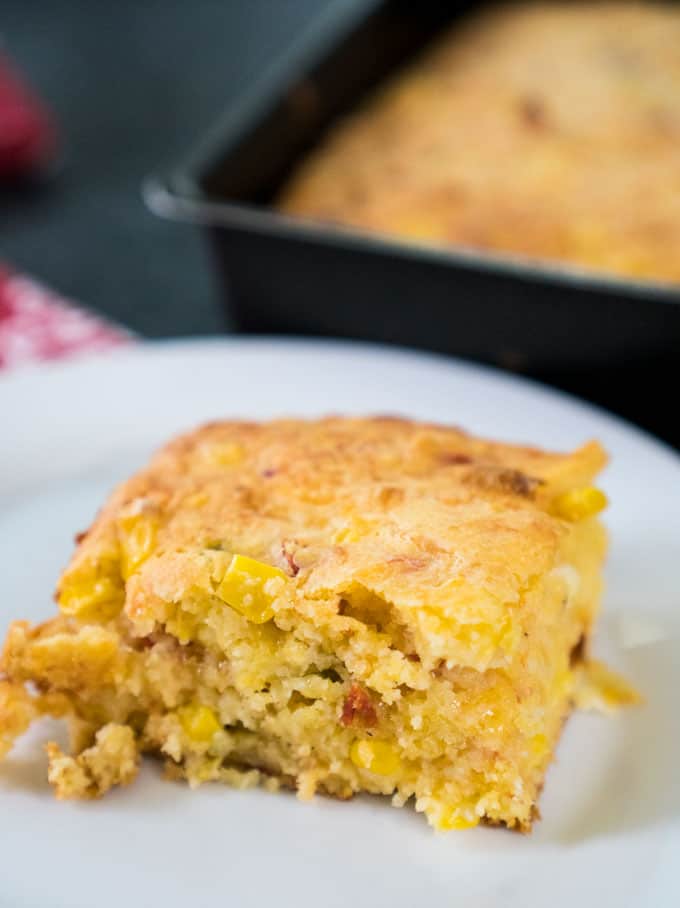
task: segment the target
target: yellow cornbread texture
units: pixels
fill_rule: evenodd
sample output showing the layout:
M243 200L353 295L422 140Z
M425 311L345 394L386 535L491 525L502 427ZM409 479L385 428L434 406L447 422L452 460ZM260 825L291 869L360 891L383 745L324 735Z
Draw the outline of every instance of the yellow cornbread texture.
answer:
M59 797L93 797L133 779L143 752L163 756L169 775L196 785L213 779L239 786L295 787L303 798L319 791L345 798L362 791L391 796L398 806L410 801L439 829L465 828L486 821L528 830L548 765L572 701L600 596L605 533L597 515L606 501L591 483L607 458L595 441L566 456L481 440L459 430L392 418L213 423L170 443L139 473L115 491L79 544L57 587L60 614L37 627L18 620L10 627L0 666L0 748L3 752L41 714L68 718L71 730L71 755L49 744L49 777Z
M604 2L509 3L483 11L449 30L402 73L386 83L356 113L335 124L284 189L279 202L282 211L428 244L461 246L577 265L597 271L635 278L680 282L680 160L677 150L680 139L680 9L676 3Z

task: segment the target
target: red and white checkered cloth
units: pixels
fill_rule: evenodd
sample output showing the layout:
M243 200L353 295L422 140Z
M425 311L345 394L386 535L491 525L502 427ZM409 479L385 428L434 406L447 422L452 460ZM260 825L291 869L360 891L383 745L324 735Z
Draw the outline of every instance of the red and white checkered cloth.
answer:
M35 281L16 273L0 262L0 372L28 363L60 359L80 353L101 351L132 342L131 334L73 305ZM0 182L14 181L45 169L49 165L58 149L57 132L51 113L4 56L0 53Z
M0 372L25 364L66 358L77 354L99 352L131 343L134 339L130 333L72 304L34 280L16 273L0 263Z

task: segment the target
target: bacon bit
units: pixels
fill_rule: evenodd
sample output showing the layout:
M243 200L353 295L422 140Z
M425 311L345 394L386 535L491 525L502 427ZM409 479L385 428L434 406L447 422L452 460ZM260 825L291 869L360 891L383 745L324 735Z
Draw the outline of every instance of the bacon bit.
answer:
M415 556L400 555L388 559L387 563L403 566L404 570L411 571L418 571L424 569L427 563L425 559Z
M542 482L534 477L530 477L518 470L508 470L500 473L499 480L501 486L518 495L526 497L531 497L536 487Z
M297 576L300 569L299 565L295 562L294 554L288 550L287 544L285 541L281 547L283 557L287 563L290 572L293 577Z
M88 529L80 532L77 532L74 537L74 541L76 545L80 544L85 540L89 533L89 527Z
M481 464L479 468L473 469L465 479L485 489L496 490L528 498L532 498L537 487L543 484L543 480L525 474L519 470L508 468L500 468L491 464Z
M533 97L527 97L520 100L520 105L519 109L521 117L527 126L536 129L542 129L548 126L547 113L544 103L540 99Z
M441 463L445 465L461 465L473 463L473 458L470 456L461 452L451 452L443 451L438 454L438 458Z
M343 705L341 720L342 724L347 727L353 724L356 718L362 724L367 727L372 727L376 725L377 721L377 713L370 697L366 690L354 681L351 686Z
M271 478L276 475L278 471L274 468L267 468L262 470L260 475L264 478Z

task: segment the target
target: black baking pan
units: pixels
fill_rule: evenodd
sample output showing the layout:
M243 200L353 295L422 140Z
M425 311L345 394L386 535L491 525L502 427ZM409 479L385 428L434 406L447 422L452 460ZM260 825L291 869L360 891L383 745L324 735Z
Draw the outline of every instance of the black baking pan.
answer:
M605 404L680 444L680 420L667 403L667 393L674 385L680 342L680 287L604 277L573 268L530 263L514 257L457 249L433 248L283 216L272 209L272 200L295 167L337 117L356 106L375 85L414 56L444 27L479 4L405 0L330 3L308 31L247 90L188 159L167 176L147 181L145 198L157 213L204 226L220 273L225 307L238 330L351 337L399 343L488 362L540 377Z

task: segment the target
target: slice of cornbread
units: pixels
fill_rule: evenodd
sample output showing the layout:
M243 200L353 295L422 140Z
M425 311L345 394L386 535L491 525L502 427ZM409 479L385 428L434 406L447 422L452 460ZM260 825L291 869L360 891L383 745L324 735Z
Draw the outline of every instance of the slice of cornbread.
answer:
M162 755L170 773L196 784L206 781L295 787L303 798L318 790L343 798L361 791L391 795L398 806L410 800L439 829L464 828L483 820L527 830L536 814L536 801L572 698L576 664L583 661L600 594L605 533L596 515L606 502L591 483L606 457L595 441L567 456L484 441L450 428L390 418L214 423L172 442L140 473L116 490L89 530L78 537L78 548L56 591L61 614L34 628L19 620L10 627L0 668L0 751L5 751L39 714L69 718L72 756L49 744L49 777L59 797L92 797L135 777L140 752Z

